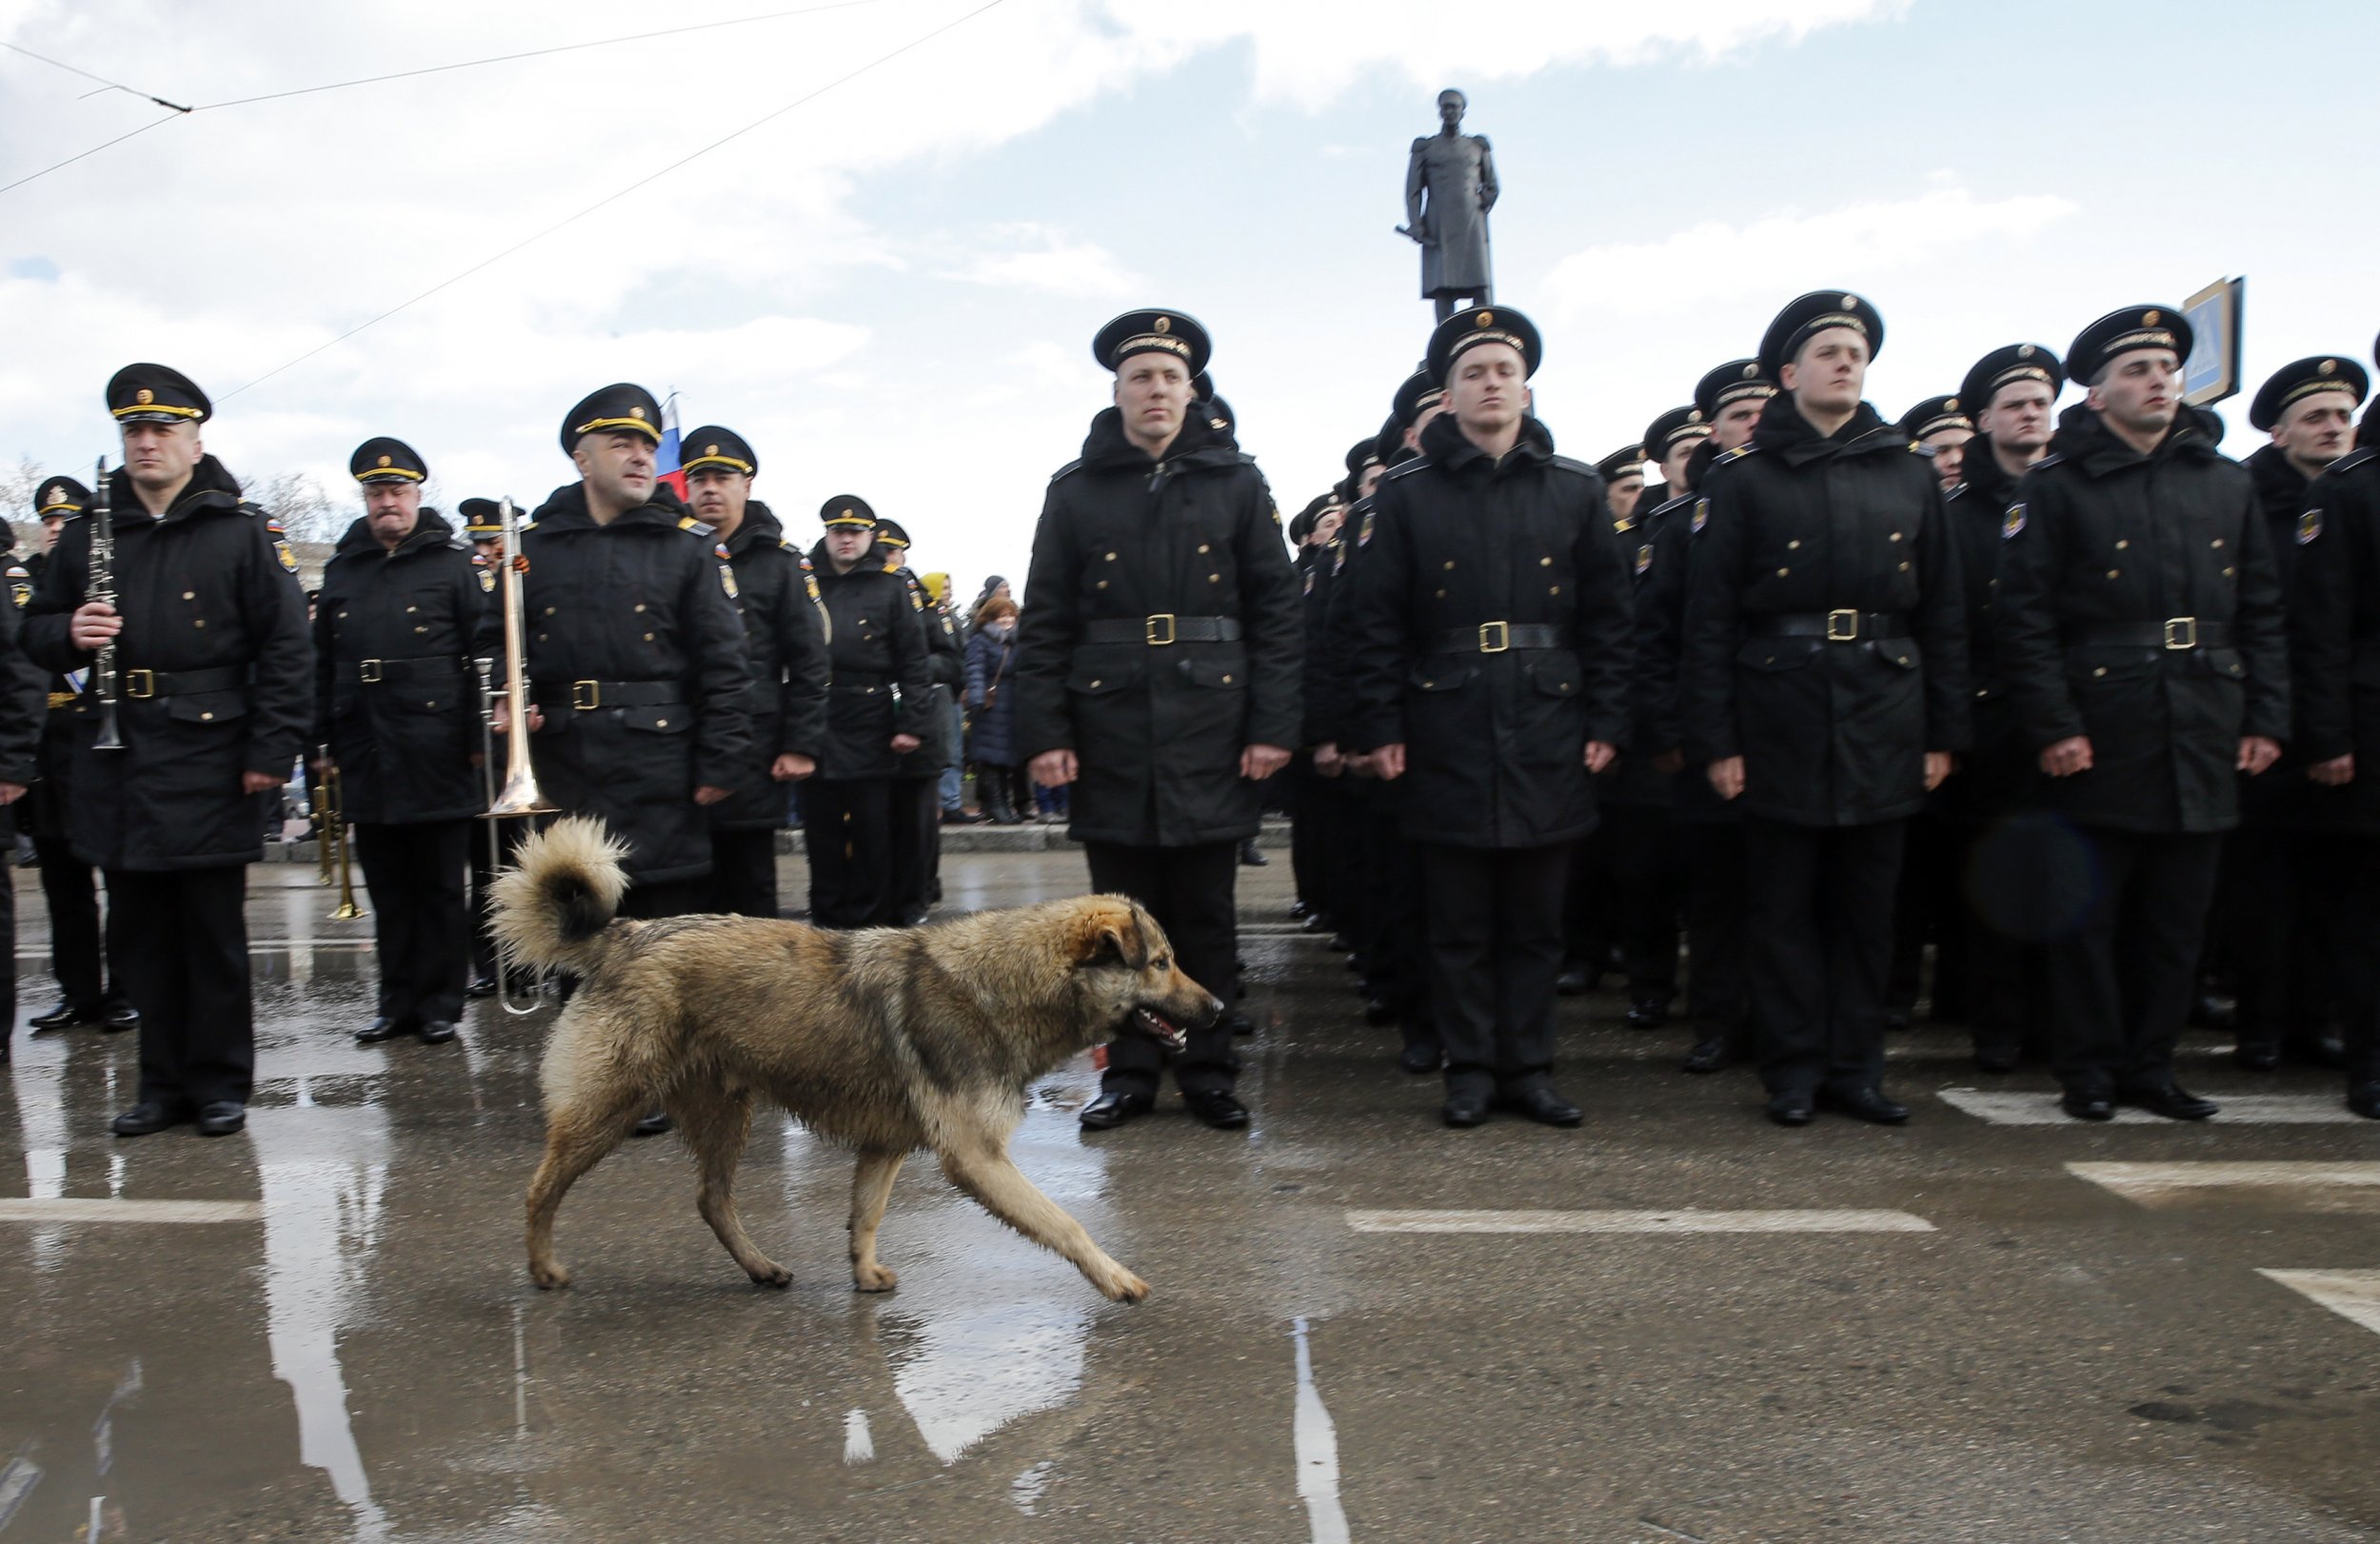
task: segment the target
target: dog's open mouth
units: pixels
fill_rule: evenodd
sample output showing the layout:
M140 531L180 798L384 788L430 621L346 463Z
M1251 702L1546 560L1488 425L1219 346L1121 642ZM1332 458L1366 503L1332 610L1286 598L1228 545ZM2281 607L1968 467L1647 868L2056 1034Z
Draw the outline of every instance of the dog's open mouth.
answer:
M1186 1047L1186 1035L1182 1029L1151 1009L1141 1005L1132 1011L1129 1020L1134 1027L1156 1041L1170 1052L1179 1053Z

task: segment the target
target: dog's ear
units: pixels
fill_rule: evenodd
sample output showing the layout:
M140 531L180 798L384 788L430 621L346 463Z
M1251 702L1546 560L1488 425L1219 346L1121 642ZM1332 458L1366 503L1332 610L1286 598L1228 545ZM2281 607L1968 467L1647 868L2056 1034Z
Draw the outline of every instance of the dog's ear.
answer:
M1135 971L1145 968L1150 954L1135 905L1106 905L1081 920L1078 940L1078 957L1084 964L1112 960Z

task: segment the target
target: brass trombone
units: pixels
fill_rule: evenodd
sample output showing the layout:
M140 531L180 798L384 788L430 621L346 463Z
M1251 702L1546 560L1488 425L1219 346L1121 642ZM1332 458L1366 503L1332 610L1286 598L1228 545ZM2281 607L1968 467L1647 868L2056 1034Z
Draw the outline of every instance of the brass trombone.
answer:
M508 497L502 500L498 590L503 623L504 685L499 693L483 671L485 745L492 742L497 702L504 702L507 722L505 727L506 775L501 788L495 787L492 762L486 763L486 781L493 794L484 818L490 822L491 871L503 869L503 847L499 821L560 813L544 796L534 777L528 725L529 695L526 670L525 608L518 509ZM498 958L498 1003L506 1014L526 1017L538 1009L536 989L516 1000L510 985L512 960Z
M320 748L324 769L317 783L322 792L324 833L319 842L324 882L327 883L335 867L341 898L330 916L333 920L355 920L370 915L357 903L352 881L351 855L342 798L341 774L327 746Z

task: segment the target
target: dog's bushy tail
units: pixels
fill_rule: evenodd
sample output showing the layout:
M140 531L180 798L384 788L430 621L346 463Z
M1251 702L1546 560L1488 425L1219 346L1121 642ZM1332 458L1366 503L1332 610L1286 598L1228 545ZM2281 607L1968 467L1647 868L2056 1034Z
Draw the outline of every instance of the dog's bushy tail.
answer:
M628 850L598 819L570 816L529 837L519 849L517 864L500 877L492 887L495 935L512 960L542 969L566 969L582 974L589 972L605 951L604 932L614 917L628 881L621 865Z

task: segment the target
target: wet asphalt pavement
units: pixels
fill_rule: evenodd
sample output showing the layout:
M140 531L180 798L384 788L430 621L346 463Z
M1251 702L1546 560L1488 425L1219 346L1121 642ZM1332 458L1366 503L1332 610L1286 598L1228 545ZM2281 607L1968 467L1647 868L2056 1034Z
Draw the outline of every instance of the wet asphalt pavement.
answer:
M2211 1094L2274 1094L2253 1121L2027 1125L2053 1085L2043 1072L1980 1077L1952 1029L1898 1037L1890 1088L1916 1109L1907 1129L1767 1126L1750 1076L1681 1077L1684 1030L1628 1031L1611 992L1570 1001L1562 1086L1588 1110L1583 1130L1439 1128L1435 1083L1395 1070L1395 1031L1365 1027L1339 959L1284 923L1286 853L1241 879L1255 1037L1240 1089L1256 1115L1245 1133L1206 1131L1175 1104L1117 1133L1083 1135L1073 1117L1096 1087L1086 1059L1038 1085L1015 1148L1020 1165L1155 1292L1122 1308L954 1193L926 1158L905 1167L882 1235L897 1293L853 1295L843 1246L848 1161L776 1118L758 1123L738 1193L747 1225L796 1279L783 1294L751 1287L694 1215L692 1168L672 1140L625 1147L571 1194L558 1235L577 1285L543 1295L525 1277L519 1199L541 1142L535 1070L553 1010L516 1019L478 1003L455 1045L352 1045L370 1006L369 922L335 923L308 868L252 870L260 1086L247 1135L113 1140L105 1123L131 1095L132 1038L16 1033L0 1129L0 1541L290 1539L1990 1540L2330 1540L2380 1537L2380 1126L2338 1118L2329 1073L2241 1074L2193 1036L2184 1080ZM952 907L1005 904L1080 891L1081 858L1062 853L946 856ZM18 1020L50 1005L38 893L23 888Z

